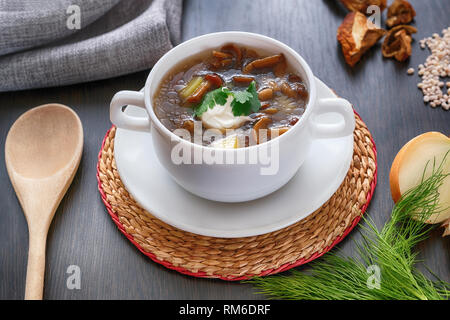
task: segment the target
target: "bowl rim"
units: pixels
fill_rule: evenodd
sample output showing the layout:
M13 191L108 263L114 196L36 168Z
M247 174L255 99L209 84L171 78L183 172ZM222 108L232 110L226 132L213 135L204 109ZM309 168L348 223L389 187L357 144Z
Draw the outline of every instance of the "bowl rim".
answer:
M316 103L316 98L317 92L315 78L308 64L300 54L287 45L280 41L264 35L256 33L240 31L224 31L205 34L190 39L181 43L170 50L160 58L151 70L147 78L144 88L144 94L145 106L151 122L151 127L155 126L163 133L169 137L175 142L185 144L194 149L206 150L211 151L211 150L236 153L250 151L264 147L270 147L275 143L280 143L292 136L299 131L301 127L306 126L309 116L313 113L313 108ZM176 135L162 124L156 115L152 103L152 96L149 89L154 77L164 66L169 56L180 50L184 50L191 45L199 41L204 41L210 38L223 38L223 44L235 42L234 38L235 36L253 38L265 41L284 51L289 53L302 67L308 82L308 87L309 99L305 107L305 111L295 125L285 133L272 140L267 141L263 143L242 148L232 149L226 149L215 147L201 145L184 139ZM169 67L164 67L169 70L176 65L173 64Z

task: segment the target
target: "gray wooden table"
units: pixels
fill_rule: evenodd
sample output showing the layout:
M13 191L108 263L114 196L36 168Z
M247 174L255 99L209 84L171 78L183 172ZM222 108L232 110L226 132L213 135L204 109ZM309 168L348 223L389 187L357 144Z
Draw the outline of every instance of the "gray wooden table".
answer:
M4 163L4 142L9 128L19 115L34 106L56 101L71 106L79 115L84 125L85 143L82 161L73 183L58 210L49 232L44 297L50 299L255 299L263 298L254 294L251 285L188 277L169 270L151 261L137 250L117 229L106 212L97 190L96 171L97 156L103 136L110 126L109 117L109 102L114 93L122 89L138 90L143 86L148 70L123 77L71 86L5 93L0 93L0 238L0 299L22 299L24 294L28 241L26 221L8 178ZM255 32L276 38L294 48L309 62L314 73L327 84L353 103L373 134L378 150L378 185L368 213L380 226L388 220L393 204L390 196L388 175L391 163L396 153L407 140L421 133L434 130L450 134L450 112L423 105L421 93L415 88L419 77L406 75L407 68L424 62L428 52L419 49L418 40L440 31L449 25L450 4L449 0L411 0L418 13L415 25L418 29L411 59L404 64L382 58L380 45L372 49L354 69L346 66L336 40L336 30L347 12L335 0L271 1L265 0L222 0L218 1L188 0L184 3L183 40L214 31L240 30ZM444 280L450 281L450 237L441 239L442 230L435 230L429 239L420 245L420 258ZM68 265L78 265L81 271L81 290L69 290L66 286ZM338 249L350 255L355 251L351 240L360 237L355 229Z

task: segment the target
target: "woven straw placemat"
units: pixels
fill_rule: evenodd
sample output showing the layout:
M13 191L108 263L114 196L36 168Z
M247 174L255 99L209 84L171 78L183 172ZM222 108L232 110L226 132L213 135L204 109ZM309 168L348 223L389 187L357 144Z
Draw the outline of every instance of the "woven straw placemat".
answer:
M119 229L139 250L154 261L179 272L196 277L219 278L225 280L242 280L257 275L262 276L274 274L309 262L321 256L342 240L360 220L372 197L376 183L377 162L376 148L370 133L356 112L356 128L354 134L354 153L351 166L342 184L335 194L318 210L306 218L286 228L266 234L251 237L227 239L202 236L180 230L157 219L138 205L124 187L117 170L114 158L114 139L116 130L113 126L105 136L99 155L97 170L97 177L100 194L108 212Z

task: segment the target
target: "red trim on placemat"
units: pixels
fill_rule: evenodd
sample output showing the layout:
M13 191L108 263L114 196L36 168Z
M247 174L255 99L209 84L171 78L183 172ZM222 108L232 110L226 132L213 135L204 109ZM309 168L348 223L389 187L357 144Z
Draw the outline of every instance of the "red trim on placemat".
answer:
M99 174L99 165L104 145L111 129L108 130L104 138L98 155L97 174L98 187L102 200L106 207L107 211L119 229L126 237L130 241L145 255L155 262L160 264L167 268L174 270L186 275L203 278L209 278L213 277L228 281L236 281L249 279L253 276L265 276L274 274L285 271L290 269L310 262L320 257L329 251L346 237L359 222L369 205L374 193L377 182L377 161L375 161L375 167L374 178L371 184L369 194L368 192L366 202L361 209L361 216L356 217L342 235L336 238L330 246L326 247L319 253L317 252L307 259L301 259L293 263L287 263L276 269L269 269L264 271L257 275L251 275L236 277L227 277L211 275L203 272L194 273L181 267L177 267L166 261L161 261L152 253L147 252L126 232L124 227L120 222L117 216L113 211L110 204L107 202L106 195L103 190ZM377 151L375 143L371 135L371 140L376 160L377 158ZM362 120L358 113L354 111L355 114Z

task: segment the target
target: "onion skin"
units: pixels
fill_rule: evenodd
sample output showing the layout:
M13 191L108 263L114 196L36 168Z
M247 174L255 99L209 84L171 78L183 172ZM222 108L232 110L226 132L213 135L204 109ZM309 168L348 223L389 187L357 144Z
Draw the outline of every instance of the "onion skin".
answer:
M409 141L409 142L405 144L397 154L392 164L389 177L390 183L391 195L394 202L395 203L396 203L400 200L401 196L400 188L398 179L399 175L400 165L409 144L411 144L413 140L416 139L415 137L414 139Z

